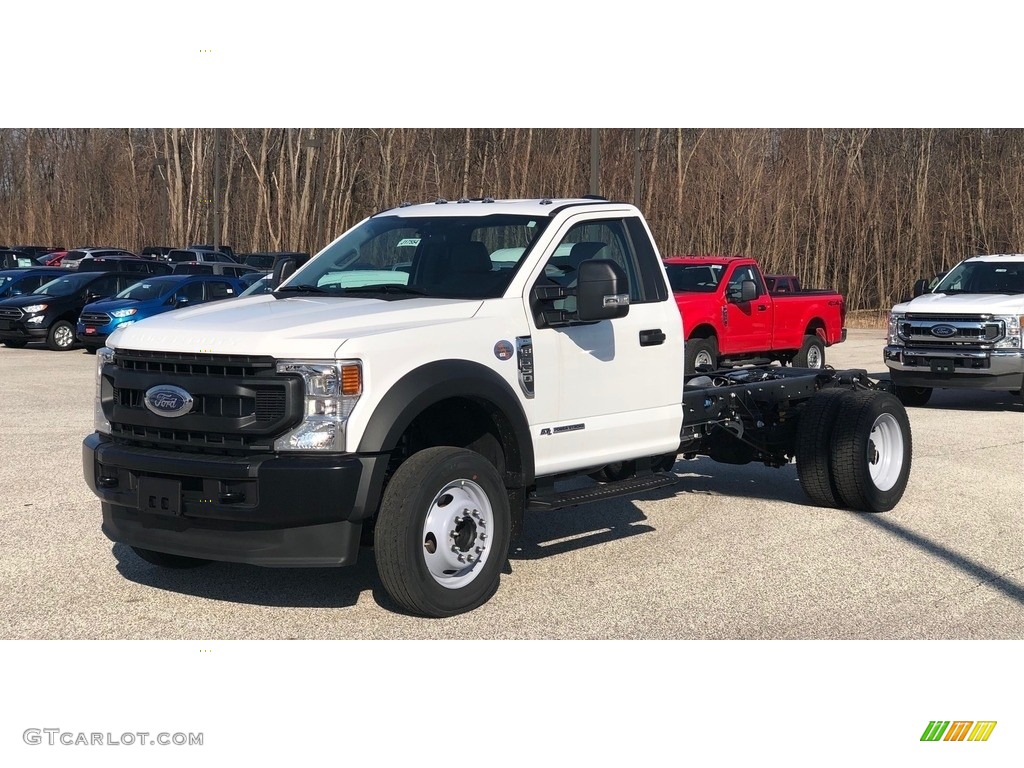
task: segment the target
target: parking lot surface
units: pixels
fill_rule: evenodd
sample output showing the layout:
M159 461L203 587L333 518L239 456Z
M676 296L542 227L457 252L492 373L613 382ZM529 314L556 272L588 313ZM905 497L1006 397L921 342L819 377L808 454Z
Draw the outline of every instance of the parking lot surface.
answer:
M95 357L78 350L59 354L34 345L22 350L0 347L0 580L3 584L0 638L59 639L289 639L487 638L658 639L935 639L1024 638L1024 404L1007 392L937 391L926 407L909 409L913 438L913 466L906 494L894 510L880 515L811 507L800 489L794 464L781 469L718 464L705 459L677 462L674 488L555 512L530 514L495 598L474 612L440 621L398 614L381 588L369 549L354 567L338 569L268 569L223 562L188 571L161 570L101 534L99 504L82 480L81 441L92 429ZM864 368L875 378L884 377L882 330L853 330L847 342L828 349L827 362L838 368Z

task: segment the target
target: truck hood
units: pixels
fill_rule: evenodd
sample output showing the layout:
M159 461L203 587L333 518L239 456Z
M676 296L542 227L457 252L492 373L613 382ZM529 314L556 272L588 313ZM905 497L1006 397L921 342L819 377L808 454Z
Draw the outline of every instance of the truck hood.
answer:
M116 331L108 340L108 346L131 349L218 354L267 355L277 358L331 359L340 356L340 349L347 339L464 320L474 316L482 301L416 298L391 301L369 298L302 296L279 299L270 294L242 298L233 298L156 315Z
M1018 294L958 294L930 293L917 297L910 301L896 305L892 311L897 312L941 313L958 314L1008 314L1015 315L1024 314L1024 295Z

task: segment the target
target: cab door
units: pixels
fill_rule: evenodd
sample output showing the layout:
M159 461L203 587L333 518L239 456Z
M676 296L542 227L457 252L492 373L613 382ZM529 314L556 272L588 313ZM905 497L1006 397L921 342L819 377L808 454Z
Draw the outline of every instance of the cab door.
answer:
M765 351L771 349L773 320L773 304L758 271L749 265L739 265L726 277L722 320L723 332L719 347L722 354L729 354L756 351ZM743 301L739 299L742 283L746 281L754 281L758 293L753 300Z
M545 263L533 276L527 295L527 313L531 320L533 396L525 403L533 432L537 475L542 475L673 451L679 446L683 357L682 327L646 225L637 216L626 219L591 213L578 215L565 222ZM587 323L574 320L576 276L581 262L587 259L608 259L619 265L628 280L629 310L624 317ZM537 286L566 288L567 297L547 304L535 301ZM564 320L549 321L561 311ZM554 312L546 319L545 307Z

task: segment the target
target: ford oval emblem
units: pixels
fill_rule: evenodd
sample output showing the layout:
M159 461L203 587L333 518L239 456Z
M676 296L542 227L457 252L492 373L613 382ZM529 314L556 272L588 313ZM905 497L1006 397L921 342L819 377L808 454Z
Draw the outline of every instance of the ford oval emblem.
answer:
M192 396L182 388L171 385L158 385L147 390L144 399L146 407L155 414L168 417L178 417L186 414L191 411L194 402Z
M949 338L957 333L957 329L953 326L944 324L936 325L931 328L931 335L941 338Z

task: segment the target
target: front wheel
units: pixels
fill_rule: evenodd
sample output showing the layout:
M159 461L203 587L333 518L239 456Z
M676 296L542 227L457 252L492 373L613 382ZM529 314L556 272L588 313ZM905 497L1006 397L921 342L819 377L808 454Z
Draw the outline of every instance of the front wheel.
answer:
M76 342L75 331L74 327L67 321L62 320L54 323L47 336L46 343L49 349L56 351L66 351L71 349Z
M718 369L718 349L716 339L712 337L708 338L694 338L685 342L685 354L684 373L693 375L698 367L707 367L711 369Z
M825 355L825 346L820 337L815 334L809 334L804 337L802 345L793 359L792 363L793 367L816 369L820 369L824 367Z
M902 497L909 479L912 453L911 429L906 411L897 398L887 393L869 390L856 392L844 398L837 414L831 441L830 459L836 489L845 506L859 511L882 512L892 509Z
M499 473L493 465L476 452L460 448L444 446L421 450L399 466L384 492L375 529L375 556L378 573L388 595L406 611L429 617L445 617L467 612L485 603L496 592L509 549L511 518L508 496Z

